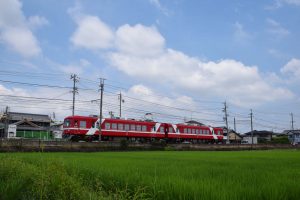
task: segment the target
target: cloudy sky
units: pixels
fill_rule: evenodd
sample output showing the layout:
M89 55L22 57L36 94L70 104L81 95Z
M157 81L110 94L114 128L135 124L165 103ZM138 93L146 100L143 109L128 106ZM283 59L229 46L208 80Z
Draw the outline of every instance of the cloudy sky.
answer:
M79 92L76 96L76 114L98 114L98 101L91 101L99 98L98 86L99 78L105 78L104 111L107 117L109 110L119 116L118 93L122 92L124 101L122 105L123 117L140 118L147 112L152 112L155 120L161 121L180 122L192 118L211 125L224 126L222 109L226 100L228 106L230 127L234 127L232 118L236 117L237 131L245 132L250 130L250 109L254 110L254 129L280 131L291 128L291 112L294 117L294 128L300 128L300 12L300 0L213 1L209 0L123 0L111 1L107 0L69 1L38 1L0 0L0 96L0 110L8 106L12 111L54 114L59 119L71 114L71 97L70 89L73 85L69 75L75 73L81 78L77 84Z

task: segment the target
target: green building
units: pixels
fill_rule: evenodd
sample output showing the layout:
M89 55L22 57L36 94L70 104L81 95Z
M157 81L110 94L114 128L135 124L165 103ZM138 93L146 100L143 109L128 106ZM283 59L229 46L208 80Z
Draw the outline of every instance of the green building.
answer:
M22 113L12 112L8 112L8 124L13 124L17 126L17 128L16 137L29 138L44 139L48 139L52 138L51 131L50 133L50 128L51 118L47 115L40 114Z

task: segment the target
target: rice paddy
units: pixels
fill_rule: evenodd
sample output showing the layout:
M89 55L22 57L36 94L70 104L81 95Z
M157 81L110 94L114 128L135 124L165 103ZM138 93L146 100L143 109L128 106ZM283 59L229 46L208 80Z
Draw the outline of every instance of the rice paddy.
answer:
M271 151L210 152L177 152L173 151L131 152L70 153L0 153L0 199L162 199L166 200L187 199L300 199L300 151L294 150L273 150Z

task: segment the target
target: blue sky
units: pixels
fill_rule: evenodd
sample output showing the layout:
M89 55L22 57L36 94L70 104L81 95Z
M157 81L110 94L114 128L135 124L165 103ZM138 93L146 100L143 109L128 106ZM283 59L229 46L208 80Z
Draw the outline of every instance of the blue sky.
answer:
M128 117L140 117L142 113L133 113L133 109L143 109L150 112L160 110L161 114L181 116L185 118L196 118L213 125L222 125L222 102L228 101L231 121L235 117L240 119L240 131L247 131L249 127L249 110L253 109L257 117L257 129L274 129L279 131L290 128L290 112L295 114L295 127L299 128L300 118L299 106L300 102L300 40L300 0L236 1L212 1L206 0L196 1L184 0L168 1L164 0L74 1L36 1L0 0L0 60L1 80L17 81L42 84L70 86L69 74L76 73L80 78L81 87L96 89L88 94L80 90L79 100L88 100L97 98L97 82L99 77L106 77L108 86L106 91L116 95L120 90L129 97L145 100L142 104L128 99L127 103L128 114L124 109L124 115ZM15 94L33 97L53 97L61 95L66 99L71 98L67 91L53 90L1 82L0 95ZM58 107L36 106L16 107L16 102L9 104L7 99L2 99L1 107L8 105L15 111L26 111L51 113L55 111L60 118L69 114L69 107L63 111ZM78 114L88 114L98 107L95 105L78 105ZM107 106L106 112L112 110L117 114L117 98L108 95L106 99L116 105ZM148 101L172 107L184 107L185 111L181 112L176 109L166 107L158 108ZM29 72L34 75L40 74L40 77L20 74L8 75L5 70L16 72ZM156 120L176 120L159 115ZM81 112L88 108L92 111Z

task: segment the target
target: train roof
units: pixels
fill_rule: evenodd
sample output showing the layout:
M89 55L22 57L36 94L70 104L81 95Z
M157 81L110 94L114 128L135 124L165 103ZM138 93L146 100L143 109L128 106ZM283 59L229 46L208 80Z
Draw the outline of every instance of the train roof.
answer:
M99 118L95 117L85 116L73 115L75 116L68 116L64 119L93 119L97 120Z
M178 128L179 127L194 128L209 128L209 126L203 125L198 125L184 124L180 123L182 124L176 124Z
M121 119L109 118L105 118L106 121L113 122L117 122L115 123L120 122L126 123L130 122L138 124L155 124L156 122L151 121L147 121L132 119Z
M142 124L152 124L157 123L152 121L147 121L132 119L126 119L110 118L104 118L102 119L110 122L122 122L126 123L131 122ZM84 120L82 119L88 120L86 119L91 120L96 120L94 121L98 120L98 117L88 116L80 116L77 115L73 116L69 116L64 119L71 119Z

